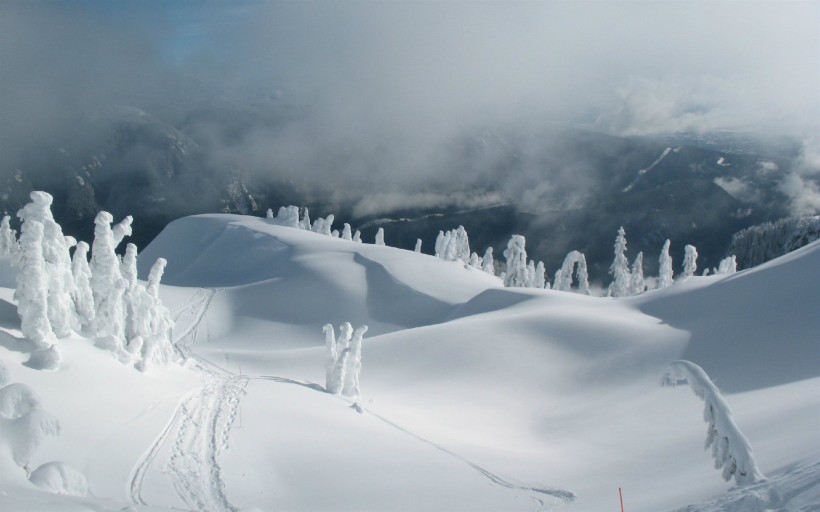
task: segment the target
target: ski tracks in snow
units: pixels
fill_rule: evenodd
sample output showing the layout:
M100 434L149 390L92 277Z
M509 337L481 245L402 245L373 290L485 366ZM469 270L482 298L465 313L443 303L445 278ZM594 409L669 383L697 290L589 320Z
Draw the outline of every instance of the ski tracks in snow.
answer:
M176 325L180 326L182 319L187 317L191 319L178 333L174 331L173 344L176 351L183 359L191 359L204 374L206 379L203 386L182 399L168 423L134 468L129 485L129 494L133 503L147 505L142 494L146 474L169 438L173 437L170 453L163 469L169 476L178 495L192 510L215 512L232 512L238 509L227 498L218 457L228 446L230 430L236 418L240 401L249 379L236 375L194 354L192 350L201 323L206 316L213 299L221 289L211 289L199 288L173 313Z
M218 457L228 447L230 430L237 417L238 407L248 381L246 377L230 375L226 376L210 376L204 386L184 399L181 404L181 421L167 462L164 469L171 477L176 492L192 510L219 512L232 512L238 509L227 498Z

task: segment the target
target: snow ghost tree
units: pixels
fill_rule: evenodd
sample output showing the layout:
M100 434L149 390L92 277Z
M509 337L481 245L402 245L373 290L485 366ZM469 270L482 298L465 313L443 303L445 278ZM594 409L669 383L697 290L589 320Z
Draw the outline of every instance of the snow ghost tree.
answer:
M482 270L487 273L491 275L495 275L494 261L493 254L493 248L488 246L482 259Z
M713 273L723 275L732 274L737 272L737 265L736 256L732 255L720 261L718 268Z
M421 253L422 241L421 239L417 239L416 244L414 250L414 252L419 253Z
M266 219L272 220L274 218L273 211L271 208L268 208L266 212Z
M340 328L339 338L336 339L332 324L326 324L323 328L325 335L326 355L325 359L326 381L326 392L333 394L337 394L356 399L360 399L360 389L359 382L361 367L361 350L362 338L369 327L361 326L354 331L350 322L345 322Z
M535 268L534 288L542 289L546 287L546 271L544 263L541 261L539 261Z
M637 295L643 293L646 289L643 271L643 255L640 251L633 262L630 280L630 286L629 295Z
M50 208L53 200L50 194L40 191L34 191L30 193L31 202L25 205L17 214L22 221L21 232L26 230L26 222L35 221L41 223L43 230L42 250L47 278L48 307L47 312L52 329L56 336L64 337L70 334L73 321L72 317L74 309L71 297L74 285L71 269L70 245L69 240L63 235L62 228L55 222Z
M561 268L556 272L553 289L561 291L570 291L572 284L572 277L573 269L575 269L577 283L580 292L589 295L590 293L589 287L587 266L584 254L574 249L566 256Z
M525 283L525 287L531 288L535 288L535 262L532 260L530 260L527 265Z
M331 235L332 225L335 218L333 214L329 214L326 218L317 218L313 225L312 230L317 233L329 236Z
M351 228L350 224L346 223L344 223L341 237L343 240L352 241L352 235Z
M482 264L481 260L477 253L473 252L470 256L469 261L469 266L473 268L480 269Z
M377 232L375 236L375 245L383 246L385 245L384 238L384 228L380 227Z
M276 216L273 220L275 224L283 226L297 228L301 227L299 219L299 211L298 207L291 205L286 207L284 206L280 207Z
M623 297L629 294L630 281L631 277L626 256L627 243L624 228L620 226L614 246L614 251L615 257L613 262L610 267L609 272L613 277L613 281L608 288L608 295L615 297Z
M116 245L113 231L111 225L113 218L110 213L101 210L95 218L95 226L90 267L91 271L91 286L95 308L95 313L92 327L97 336L105 336L111 334L114 327L107 322L114 320L109 316L120 307L110 304L115 294L115 288L117 281L121 279L119 260L115 252Z
M434 256L438 258L442 258L444 253L445 240L445 236L444 231L440 230L435 241Z
M48 317L48 277L42 250L44 229L41 222L34 220L28 220L21 231L19 256L16 265L18 267L17 284L14 296L18 303L18 313L21 318L21 333L38 349L47 349L57 342Z
M73 298L75 309L75 317L77 324L76 330L81 330L82 328L91 324L95 315L95 310L92 290L90 285L91 277L91 271L88 262L87 255L89 247L87 243L82 241L77 243L72 260L72 273L75 284Z
M352 241L356 243L362 243L361 234L362 233L358 230L356 230L352 238Z
M470 255L469 239L466 231L464 227L460 225L454 232L450 242L453 247L453 261L459 261L465 264L469 263Z
M688 383L696 395L704 401L704 419L707 424L707 434L705 449L711 449L715 462L715 469L722 469L722 477L727 481L733 478L738 485L752 484L767 479L759 470L748 439L744 436L735 423L729 406L717 388L702 368L691 362L682 360L673 362L664 377L663 384L667 386L674 386L684 383Z
M526 286L527 270L527 256L525 248L525 238L520 235L513 235L508 243L507 249L504 251L507 267L504 279L504 285L507 287L522 287Z
M312 230L312 226L308 208L304 206L304 214L302 218L298 223L298 227L304 230L310 231Z
M697 267L697 259L698 255L697 251L695 247L691 245L686 245L684 249L685 250L683 267L683 271L682 278L687 279L695 274Z
M672 259L669 252L670 246L670 240L667 239L664 244L659 259L659 277L658 288L664 288L672 285L674 281L673 276L673 270Z
M18 247L15 231L10 226L10 215L5 215L0 223L0 256L16 255Z

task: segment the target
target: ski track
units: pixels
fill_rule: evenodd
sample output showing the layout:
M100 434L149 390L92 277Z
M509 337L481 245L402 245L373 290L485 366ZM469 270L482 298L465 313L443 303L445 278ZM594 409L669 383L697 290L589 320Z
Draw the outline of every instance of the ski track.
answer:
M142 495L145 477L148 470L171 435L176 432L169 457L163 469L170 477L175 490L182 500L193 510L217 512L232 512L238 509L227 498L218 457L228 446L230 430L235 420L241 398L248 381L247 377L237 376L225 369L192 353L192 347L196 340L199 327L206 315L214 297L222 289L208 289L200 288L190 295L180 307L175 310L175 323L185 316L192 316L191 320L182 332L174 335L173 344L180 358L192 360L205 375L206 380L202 387L183 398L166 426L135 466L130 479L128 490L132 503L147 505Z
M179 356L187 360L192 360L205 375L205 383L180 401L171 419L134 468L129 484L129 495L134 504L147 505L142 494L146 474L172 433L176 432L163 472L168 474L178 495L191 510L214 512L234 512L239 509L228 500L218 456L229 447L230 430L236 419L240 402L249 380L266 380L282 384L299 385L315 391L327 392L320 384L274 376L256 376L238 375L195 354L192 349L200 327L214 298L221 289L198 288L174 311L176 323L184 316L193 317L182 332L174 336L173 345ZM368 409L359 409L367 412L387 425L466 464L496 485L514 490L536 493L532 498L538 504L537 510L547 510L545 501L536 495L546 495L561 503L569 503L577 498L573 492L559 488L535 487L513 482L496 474L460 455L403 427Z
M563 503L570 503L576 499L577 495L571 491L563 489L550 487L534 487L513 482L490 471L485 468L454 452L399 425L371 410L354 403L365 411L389 426L452 457L457 459L471 467L495 484L510 489L531 492L546 495ZM297 385L326 393L325 388L318 384L273 376L247 377L253 380L268 380L280 383ZM544 508L547 504L540 498L534 495L533 499L539 504L537 510L549 510ZM346 401L344 398L339 398Z

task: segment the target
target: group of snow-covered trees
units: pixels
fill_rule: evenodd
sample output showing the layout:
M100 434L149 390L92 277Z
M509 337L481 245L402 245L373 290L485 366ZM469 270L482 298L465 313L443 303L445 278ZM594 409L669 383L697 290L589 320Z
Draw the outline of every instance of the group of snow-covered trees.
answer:
M332 225L335 219L334 215L330 214L325 218L318 218L312 222L310 218L308 207L303 208L304 212L300 217L300 208L292 205L280 207L276 216L274 216L272 208L267 210L267 219L273 223L279 225L301 229L350 241L362 243L361 234L359 230L353 232L350 224L344 222L342 232L332 229ZM378 245L384 245L384 231L380 227L375 242Z
M95 218L95 227L90 261L88 244L63 235L62 228L54 219L51 211L52 195L36 190L30 194L31 201L18 212L21 223L19 241L15 239L7 215L0 224L0 251L13 256L18 271L15 297L17 301L22 333L36 348L29 365L45 368L59 367L60 355L57 340L75 332L95 338L98 346L111 350L122 363L133 363L141 371L153 364L166 365L172 358L171 331L173 324L168 310L158 296L159 284L167 262L160 257L150 271L147 286L137 282L137 247L129 243L122 258L115 251L125 237L131 234L132 216L112 226L113 216L102 210Z
M607 296L620 297L635 295L642 293L648 289L643 272L643 253L639 252L630 268L626 256L627 242L624 227L619 227L614 246L614 259L608 272L614 277L607 290ZM659 274L657 282L657 288L664 288L672 285L675 281L673 271L672 259L669 253L671 242L666 240L661 250L659 260ZM697 260L698 254L695 247L687 244L684 249L683 273L678 277L678 281L684 281L693 276L697 270ZM712 274L730 274L736 272L737 268L736 259L733 255L721 260L717 268L712 269ZM707 275L711 270L705 269L702 275Z
M345 322L340 327L340 332L337 339L333 326L327 323L323 328L326 341L326 360L325 364L326 372L326 391L330 393L344 396L358 400L360 396L360 390L359 379L362 366L361 357L362 338L369 328L365 325L361 326L354 330L350 322Z
M503 254L506 261L500 265L505 269L499 275L506 287L521 287L570 291L574 284L580 293L590 295L590 290L587 263L584 254L576 250L570 251L557 271L551 284L544 263L527 259L525 236L512 235ZM622 226L618 231L614 246L614 259L608 271L614 280L606 289L606 296L622 297L640 294L652 287L664 288L693 276L697 270L697 249L691 245L684 246L683 272L676 280L674 276L669 239L664 243L659 260L659 275L657 280L644 278L642 251L637 254L631 265L626 257L627 243L625 230ZM492 246L487 248L483 256L471 251L467 232L462 225L455 229L439 232L435 242L434 255L442 260L459 262L468 267L481 270L492 275L497 275ZM275 224L303 229L356 242L361 242L361 233L357 229L353 235L350 225L345 223L341 233L332 229L333 215L311 221L306 207L302 216L297 206L280 207L276 217L269 208L267 218ZM733 255L720 262L717 268L704 270L702 274L729 274L737 271L737 260ZM375 238L375 245L385 245L383 228L379 228ZM419 238L413 251L420 253L422 244ZM0 248L2 248L2 225L0 225Z
M470 252L469 238L465 229L462 225L457 228L446 232L440 230L435 243L435 256L446 261L457 261L476 269L482 270L487 273L495 275L495 267L492 247L487 248L483 256L479 256L476 252ZM421 246L421 240L418 240L416 246L416 252L420 252Z

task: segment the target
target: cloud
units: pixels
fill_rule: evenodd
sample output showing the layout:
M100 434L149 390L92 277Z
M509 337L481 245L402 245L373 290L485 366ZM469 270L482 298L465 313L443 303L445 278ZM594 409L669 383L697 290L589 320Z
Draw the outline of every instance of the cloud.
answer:
M761 131L815 131L820 117L820 38L814 22L820 9L816 2L652 1L594 2L417 2L413 1L291 2L252 0L187 2L82 0L75 2L5 1L0 11L0 167L16 166L21 154L44 143L77 136L77 118L113 104L132 105L202 138L206 164L216 167L238 166L253 172L300 176L311 183L347 188L349 194L386 189L411 196L437 184L475 182L503 158L516 158L522 172L509 180L518 183L544 172L539 153L547 142L533 140L513 156L498 148L465 165L456 165L465 136L489 127L515 128L552 123L579 124L619 134L645 134L684 130L757 129ZM299 113L273 122L263 118L231 132L194 120L203 106L232 105L252 111L261 104L288 107ZM528 196L534 202L556 194L582 202L587 184L571 166L550 166L546 184ZM519 185L506 188L523 195Z
M804 141L800 155L792 172L785 176L780 186L781 191L791 199L790 208L793 215L820 215L820 139L815 137Z

